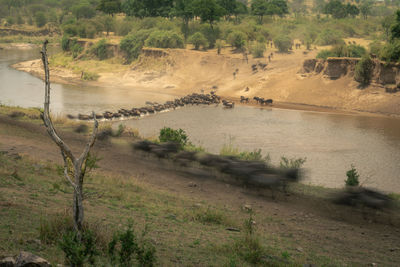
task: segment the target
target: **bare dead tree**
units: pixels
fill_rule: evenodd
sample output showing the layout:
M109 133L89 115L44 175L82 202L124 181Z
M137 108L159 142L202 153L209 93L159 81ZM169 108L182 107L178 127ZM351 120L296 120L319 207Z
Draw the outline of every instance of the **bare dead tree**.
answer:
M86 169L86 165L89 153L95 142L98 129L98 122L96 119L95 113L93 111L94 125L92 134L83 151L79 157L75 157L71 150L64 141L60 138L55 129L51 119L49 110L50 102L50 77L47 53L47 47L48 41L46 40L43 45L42 52L41 50L43 64L45 73L45 95L44 110L42 118L48 133L52 139L59 147L64 161L64 175L73 188L74 189L73 200L73 213L74 227L77 233L78 238L80 241L82 234L82 228L84 216L83 201L83 185Z

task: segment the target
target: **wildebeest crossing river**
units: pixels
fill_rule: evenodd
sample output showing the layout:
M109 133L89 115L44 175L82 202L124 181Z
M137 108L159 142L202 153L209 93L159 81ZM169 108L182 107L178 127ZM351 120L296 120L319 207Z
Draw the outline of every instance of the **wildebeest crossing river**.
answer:
M165 126L184 129L193 143L202 146L210 152L218 153L224 143L232 143L241 150L249 150L262 149L263 153L269 153L273 163L277 164L281 156L291 157L307 157L304 167L309 170L303 183L333 187L343 187L347 172L353 163L361 175L361 182L366 185L387 191L400 193L400 120L395 118L376 117L353 115L333 114L292 110L274 109L262 109L251 107L237 106L233 109L223 109L221 105L217 107L212 106L189 106L172 111L148 116L139 120L115 121L115 128L121 123L139 130L140 135L147 137L157 137L159 129ZM146 100L162 103L175 97L164 94L151 94L135 89L130 90L114 88L93 88L53 84L53 111L64 114L73 112L87 114L92 110L98 111L113 110L144 105ZM43 104L44 83L33 76L12 69L8 65L17 62L37 58L37 51L10 51L0 50L0 102L4 104L17 105L24 107L36 106L40 108Z

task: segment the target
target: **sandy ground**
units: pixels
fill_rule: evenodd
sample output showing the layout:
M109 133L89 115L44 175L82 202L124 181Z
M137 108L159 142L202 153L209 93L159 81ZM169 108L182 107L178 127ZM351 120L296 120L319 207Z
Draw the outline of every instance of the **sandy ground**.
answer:
M132 179L137 179L156 188L169 191L174 194L186 196L211 203L217 203L231 209L240 209L245 205L250 205L260 214L280 223L262 224L258 225L262 230L276 237L292 240L298 251L321 254L348 262L357 263L356 266L375 266L370 263L376 263L380 266L397 266L400 261L400 233L398 216L391 219L381 214L364 218L360 210L334 205L324 198L293 194L287 197L280 195L276 200L272 200L269 191L264 193L244 188L216 179L200 177L187 172L177 172L166 159L161 161L151 157L145 157L140 153L133 153L129 146L124 146L114 143L98 141L94 148L96 154L102 159L100 171L123 176ZM0 137L0 151L6 151L61 164L61 157L58 149L48 136L43 126L19 121L0 115L0 129L4 130ZM70 146L75 153L79 152L85 141L82 135L60 130L59 133ZM195 183L196 187L190 186Z
M320 75L302 76L299 72L305 59L314 58L319 50L307 51L301 49L295 50L289 54L280 54L273 50L267 50L266 55L274 53L270 63L267 58L253 59L250 55L247 63L240 53L232 53L231 49L226 47L219 56L215 50L203 51L176 49L165 49L168 55L163 57L155 57L151 56L143 57L127 71L104 73L100 73L99 81L87 83L94 85L112 87L147 88L146 90L181 96L195 92L199 93L214 90L220 95L229 99L238 100L241 95L251 98L255 96L274 99L276 107L322 111L330 111L365 112L396 116L400 115L400 92L392 94L385 93L384 87L376 84L362 90L357 88L358 84L352 77L345 76L337 80L331 80ZM85 83L80 80L80 75L68 70L60 68L51 68L51 77L53 82L66 83ZM31 73L41 78L43 74L42 66L39 60L14 64L15 68ZM254 72L251 66L260 62L268 64L265 70L258 69ZM232 74L238 69L237 76Z

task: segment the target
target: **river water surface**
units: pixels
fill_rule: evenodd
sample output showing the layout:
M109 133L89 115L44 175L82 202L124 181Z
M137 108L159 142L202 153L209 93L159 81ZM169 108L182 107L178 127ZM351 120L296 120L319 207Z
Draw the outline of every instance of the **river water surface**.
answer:
M332 187L339 187L343 186L347 171L353 163L361 175L361 181L365 185L386 191L400 193L400 120L396 118L374 117L355 115L334 114L292 110L274 109L264 109L240 106L228 110L213 106L192 106L154 115L139 119L122 121L114 124L123 123L138 130L143 137L156 137L160 128L165 126L184 129L193 143L202 146L211 152L218 153L223 144L231 142L241 150L262 149L264 154L269 153L273 163L278 164L280 157L307 157L305 167L308 171L304 183ZM88 113L92 110L99 111L109 110L114 111L122 107L142 106L146 100L162 102L173 98L168 95L148 93L142 90L132 89L69 86L52 84L52 111L59 113ZM42 81L30 75L10 68L10 64L39 57L37 50L0 50L0 103L29 107L42 107L44 88Z

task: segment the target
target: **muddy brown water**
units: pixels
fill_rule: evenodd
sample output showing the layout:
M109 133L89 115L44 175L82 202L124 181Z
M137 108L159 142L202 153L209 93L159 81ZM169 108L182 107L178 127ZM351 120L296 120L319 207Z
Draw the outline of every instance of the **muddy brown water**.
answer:
M172 111L144 117L145 118L113 122L116 127L121 123L138 130L143 137L157 137L160 128L165 126L184 129L193 143L202 146L209 152L218 153L223 145L230 143L242 150L262 149L264 155L269 153L274 164L278 164L281 156L292 157L307 157L304 167L308 170L304 183L332 187L339 187L343 186L347 171L353 163L361 174L361 182L365 185L389 192L400 192L400 119L394 118L322 113L305 111L276 109L261 109L253 107L238 106L233 109L224 109L220 106L189 106ZM52 112L57 113L88 113L92 110L99 111L142 106L146 100L162 102L170 100L173 96L162 94L150 94L138 89L130 89L71 86L52 84ZM38 58L38 50L0 50L0 103L25 107L42 107L44 89L42 81L28 74L12 69L8 65L21 61Z

